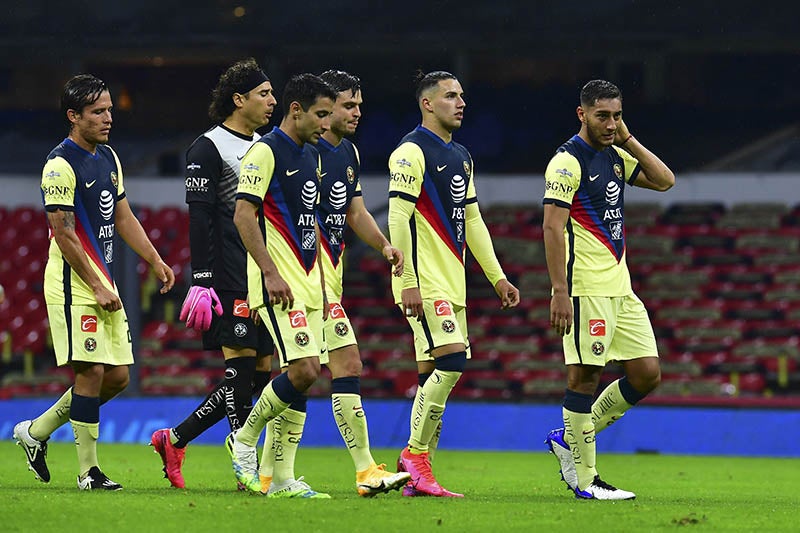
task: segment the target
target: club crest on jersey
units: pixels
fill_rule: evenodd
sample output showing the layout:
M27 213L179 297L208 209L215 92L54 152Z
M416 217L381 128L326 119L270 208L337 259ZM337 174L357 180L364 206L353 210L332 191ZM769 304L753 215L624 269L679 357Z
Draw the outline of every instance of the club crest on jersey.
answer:
M112 183L115 188L118 188L118 176L116 172L114 171L113 170L110 174L110 179Z
M453 333L455 330L455 323L451 320L447 319L442 321L441 325L442 329L445 333Z
M305 315L303 311L290 311L288 315L290 322L292 328L307 327L307 321Z
M614 173L618 179L622 179L622 174L623 176L621 164L615 163L613 166Z
M337 322L334 327L334 330L337 336L341 337L345 337L348 333L349 329L346 323L342 322Z
M87 333L93 333L97 331L97 317L94 315L81 315L81 331Z
M295 335L294 339L296 344L301 347L305 347L309 343L310 339L308 334L305 332L299 332Z
M606 336L606 325L605 320L601 319L589 319L589 332L590 336Z
M346 169L346 176L349 183L351 184L354 182L355 176L355 172L352 166L348 166Z
M234 334L238 337L241 338L247 335L248 330L246 325L242 323L236 323L233 329Z
M95 339L92 337L90 337L86 339L84 343L84 347L87 352L93 352L95 351L97 347L97 343Z
M249 317L249 308L248 304L246 300L235 299L233 304L232 315L239 317Z
M591 346L592 353L596 356L600 356L604 353L605 349L605 348L604 344L600 341L595 341Z
M470 165L467 161L463 161L463 165L466 176L469 176L470 174Z

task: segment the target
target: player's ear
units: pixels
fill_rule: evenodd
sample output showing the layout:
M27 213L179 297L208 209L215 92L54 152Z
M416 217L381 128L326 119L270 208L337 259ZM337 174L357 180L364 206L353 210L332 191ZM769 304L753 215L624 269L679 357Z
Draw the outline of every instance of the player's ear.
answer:
M586 123L586 120L585 113L582 107L579 105L576 109L576 113L581 123Z

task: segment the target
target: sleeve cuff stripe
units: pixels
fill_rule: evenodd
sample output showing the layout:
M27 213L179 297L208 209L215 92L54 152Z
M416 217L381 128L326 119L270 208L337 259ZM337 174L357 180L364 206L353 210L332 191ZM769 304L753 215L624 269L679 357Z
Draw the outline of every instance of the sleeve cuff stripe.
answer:
M545 198L543 201L543 205L549 204L553 204L559 207L570 209L572 205L568 203L563 201L550 198Z

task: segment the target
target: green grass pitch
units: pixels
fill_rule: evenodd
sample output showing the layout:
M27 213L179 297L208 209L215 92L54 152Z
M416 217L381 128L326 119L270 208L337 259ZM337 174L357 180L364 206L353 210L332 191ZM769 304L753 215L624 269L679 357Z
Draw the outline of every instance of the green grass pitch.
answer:
M404 498L397 492L366 499L356 496L352 463L344 448L300 448L296 469L315 489L331 493L332 500L270 500L257 495L237 492L224 446L189 446L184 471L188 489L172 489L162 476L160 459L146 445L99 444L100 464L108 476L125 487L117 493L83 493L76 489L77 456L73 444L51 443L48 458L52 481L42 485L26 468L23 451L9 441L0 443L0 530L7 532L92 531L215 532L294 531L370 532L485 531L503 533L510 531L548 531L635 532L677 530L718 531L730 530L797 531L799 463L796 459L634 455L600 455L599 466L605 480L638 494L634 502L575 501L559 479L556 458L543 452L523 453L475 452L440 450L434 461L434 471L444 487L467 494L465 499ZM398 450L373 450L375 458L393 467Z

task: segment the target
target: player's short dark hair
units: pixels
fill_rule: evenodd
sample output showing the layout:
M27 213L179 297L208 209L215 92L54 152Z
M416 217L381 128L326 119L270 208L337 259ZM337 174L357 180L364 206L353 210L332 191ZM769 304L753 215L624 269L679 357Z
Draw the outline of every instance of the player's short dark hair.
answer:
M334 101L336 100L337 92L328 84L319 77L310 73L303 73L291 77L286 84L283 94L283 108L284 116L288 115L290 104L297 101L305 112L315 104L318 99L327 97Z
M254 58L246 58L231 65L220 77L216 86L212 91L212 99L208 111L209 118L216 123L222 123L237 109L232 98L235 93L246 94L265 81L270 81Z
M434 71L427 73L425 73L420 70L415 74L416 90L415 96L418 101L424 91L437 85L439 81L448 79L457 80L456 76L446 71Z
M81 113L85 107L92 104L97 101L103 92L109 90L105 82L91 74L79 74L69 79L63 89L60 102L62 115L67 122L66 114L69 109L73 110L77 113Z
M357 92L361 90L361 80L356 76L344 71L338 70L328 70L319 75L322 80L332 87L337 94L345 91L350 90L352 96L355 96Z
M621 91L617 86L610 82L605 80L596 79L590 81L584 85L580 93L580 102L582 106L594 106L598 100L607 99L622 99Z

